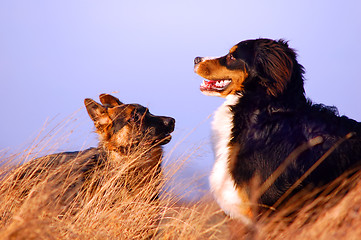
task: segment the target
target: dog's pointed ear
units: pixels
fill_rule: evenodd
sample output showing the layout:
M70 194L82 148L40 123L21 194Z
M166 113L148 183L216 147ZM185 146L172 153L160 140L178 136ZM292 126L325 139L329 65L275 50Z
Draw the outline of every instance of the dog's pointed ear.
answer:
M103 106L91 99L87 98L84 101L87 111L90 117L93 121L95 126L99 131L104 132L106 128L110 127L112 123L112 121L108 114L107 109Z
M102 104L106 107L116 107L123 104L119 99L109 94L101 94L99 97L100 100Z
M281 41L269 48L264 48L256 54L255 62L255 66L258 73L261 79L261 85L267 88L267 93L272 96L276 97L282 93L283 93L288 84L291 79L293 68L293 62L291 58L288 54L295 54L292 49L288 48L287 42Z

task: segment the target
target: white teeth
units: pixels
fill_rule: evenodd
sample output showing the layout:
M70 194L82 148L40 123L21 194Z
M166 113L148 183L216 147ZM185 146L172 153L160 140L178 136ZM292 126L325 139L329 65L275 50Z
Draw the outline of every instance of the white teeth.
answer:
M214 83L213 83L215 87L219 89L220 90L226 87L226 86L230 84L231 80L221 80L217 81L209 80L212 82L216 82ZM207 80L203 80L202 85L201 83L201 87L207 87L209 84Z
M222 81L217 81L216 84L217 87L222 87L222 88L228 85L231 81L229 80L220 80Z

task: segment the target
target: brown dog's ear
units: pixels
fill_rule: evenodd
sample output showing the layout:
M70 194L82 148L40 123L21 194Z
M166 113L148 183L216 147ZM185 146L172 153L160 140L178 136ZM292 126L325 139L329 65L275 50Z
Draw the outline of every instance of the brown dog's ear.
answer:
M256 56L255 63L256 69L258 73L261 78L261 84L267 88L267 93L272 96L276 97L284 91L291 78L292 73L293 69L293 62L288 53L290 50L288 47L287 42L279 42L281 45L273 43L275 45L268 47L270 48L264 47Z
M95 126L99 131L104 132L112 123L112 121L108 114L107 109L103 106L91 99L88 98L84 100L84 101L87 111L90 117L93 121Z
M123 104L123 103L119 101L119 99L109 94L101 94L99 97L102 104L106 107L116 107Z

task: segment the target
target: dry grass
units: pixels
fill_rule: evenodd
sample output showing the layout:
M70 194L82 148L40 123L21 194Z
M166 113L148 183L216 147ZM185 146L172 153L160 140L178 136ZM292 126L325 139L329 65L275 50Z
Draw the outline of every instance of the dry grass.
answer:
M82 175L82 166L78 166L77 159L59 165L53 164L48 165L48 158L37 159L36 164L27 164L17 167L4 177L0 185L1 236L5 239L158 239L187 239L191 236L195 239L214 239L220 234L223 223L226 219L214 204L203 204L199 203L190 205L180 204L179 198L165 191L157 201L153 199L154 193L158 192L163 185L166 177L174 173L174 169L164 173L162 177L152 173L148 173L152 181L141 184L137 173L133 171L137 162L137 155L129 156L130 161L120 166L112 166L95 169L92 178L80 184Z
M360 239L361 233L359 226L361 223L361 198L360 194L361 190L361 172L358 170L351 173L345 174L334 181L333 183L322 189L309 190L305 193L299 193L291 198L274 214L264 214L258 222L257 225L258 230L257 235L260 239L353 239Z
M126 164L94 169L93 175L82 184L82 166L76 160L57 165L47 165L47 158L32 164L31 171L28 164L13 167L5 163L1 170L2 180L0 184L0 239L7 239L292 239L359 239L361 235L361 193L360 172L343 176L326 188L305 194L300 194L291 198L286 205L274 212L267 212L256 220L252 226L246 226L225 216L209 195L196 202L185 202L171 191L164 191L156 202L153 197L176 172L180 170L187 158L178 160L174 166L166 168L162 176L152 173L148 173L152 181L139 185L139 177L136 172L137 156L144 150L140 149L138 153L128 157ZM33 148L10 157L5 154L0 153L3 162L23 162L25 158L29 159L34 158L30 152L36 152ZM183 183L172 186L176 188L186 188ZM129 186L138 191L130 191Z

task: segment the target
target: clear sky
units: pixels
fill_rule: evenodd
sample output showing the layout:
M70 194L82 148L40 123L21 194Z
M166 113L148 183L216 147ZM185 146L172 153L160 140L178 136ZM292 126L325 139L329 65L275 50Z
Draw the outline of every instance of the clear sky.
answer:
M0 5L0 100L1 104L0 133L0 148L12 152L28 144L38 135L48 118L55 126L71 116L70 128L73 132L65 143L60 146L60 150L74 150L95 145L96 136L93 132L93 126L83 107L83 98L97 99L100 93L112 93L126 103L136 102L149 107L153 114L173 116L177 121L173 140L165 150L169 152L174 149L174 156L178 156L188 149L201 148L192 158L193 169L209 170L213 160L210 144L210 115L222 103L223 99L201 95L199 88L202 79L193 72L193 59L197 56L218 56L226 54L231 47L242 40L261 37L289 40L289 45L297 50L300 62L306 69L306 94L315 102L338 106L340 113L361 121L361 16L361 1L313 1L309 0L297 1L239 1L186 0L178 1L68 0L55 1L41 0L1 0Z

